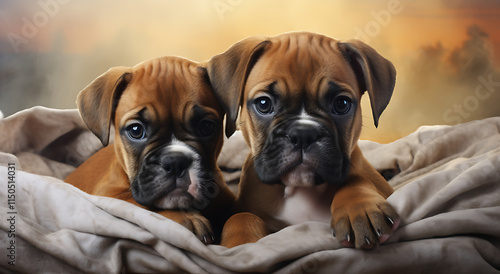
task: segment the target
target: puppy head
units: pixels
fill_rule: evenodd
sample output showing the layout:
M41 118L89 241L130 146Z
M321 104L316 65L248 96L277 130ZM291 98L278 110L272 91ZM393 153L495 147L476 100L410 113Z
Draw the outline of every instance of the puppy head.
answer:
M113 124L115 131L114 141L117 158L129 179L133 196L138 203L153 208L168 209L194 207L196 202L205 201L205 197L212 195L216 188L216 183L222 180L216 161L223 143L222 126L224 110L217 100L210 86L206 70L190 60L174 57L164 57L146 61L134 67L121 67L113 68L96 79L78 95L77 104L83 119L87 126L101 141L106 146L109 141L110 129Z
M213 57L208 63L207 69L214 90L224 104L228 114L226 134L231 135L234 130L239 107L241 106L240 127L252 151L255 169L260 179L266 183L275 183L279 182L290 185L309 185L323 182L338 183L342 182L348 172L350 155L355 146L361 130L361 118L360 99L365 90L369 93L375 125L378 125L379 117L389 102L395 83L395 70L392 64L367 45L359 41L354 41L343 43L322 35L304 32L302 33L290 33L268 38L253 37L240 41L221 54Z

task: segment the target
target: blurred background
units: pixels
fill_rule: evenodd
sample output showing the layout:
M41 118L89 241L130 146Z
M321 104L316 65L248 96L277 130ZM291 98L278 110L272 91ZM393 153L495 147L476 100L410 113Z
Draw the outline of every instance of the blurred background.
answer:
M144 60L165 55L176 55L199 61L206 60L228 48L234 42L253 35L274 35L291 31L308 31L317 32L342 40L358 38L374 47L385 57L393 62L398 72L396 88L391 102L381 118L378 129L374 128L367 96L363 100L364 127L362 138L382 142L389 142L406 135L423 125L450 125L500 115L500 0L341 0L337 1L323 0L295 1L273 0L151 0L133 1L61 0L15 1L0 0L0 109L6 117L22 109L38 105L55 108L75 108L76 94L98 76L113 66L132 66Z

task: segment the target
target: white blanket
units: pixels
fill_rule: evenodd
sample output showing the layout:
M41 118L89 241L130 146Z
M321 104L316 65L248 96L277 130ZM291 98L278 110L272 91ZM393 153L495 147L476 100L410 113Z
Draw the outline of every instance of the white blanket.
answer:
M257 242L229 249L215 245L205 246L189 231L180 225L159 215L116 199L89 195L60 180L99 146L83 127L75 110L59 111L42 108L35 108L0 120L0 177L0 271L68 273L81 272L116 273L122 272L221 273L244 272L308 273L490 273L500 272L500 117L487 119L450 127L441 126L423 127L408 136L389 144L360 141L360 146L368 160L384 175L396 175L389 181L397 190L388 199L403 219L401 226L387 243L370 251L341 248L332 235L329 225L314 222L288 227ZM239 134L221 156L220 163L231 170L242 164L247 148ZM15 201L8 201L9 185L15 185ZM15 169L15 176L9 184L9 162ZM15 266L8 263L15 259Z

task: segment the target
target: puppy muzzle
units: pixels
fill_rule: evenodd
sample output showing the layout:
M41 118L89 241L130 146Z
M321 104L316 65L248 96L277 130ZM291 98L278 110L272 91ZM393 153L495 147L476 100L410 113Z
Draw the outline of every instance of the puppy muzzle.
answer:
M349 172L349 159L343 151L339 143L337 134L326 126L318 122L312 120L296 119L287 119L276 126L266 140L266 141L261 153L255 156L254 161L254 166L260 180L265 183L272 184L283 184L289 186L311 186L324 183L341 184Z
M143 163L138 174L131 185L131 189L133 197L138 203L151 208L168 209L179 208L184 209L192 207L194 200L199 199L200 195L199 188L203 177L203 169L201 164L199 155L190 149L186 149L183 151L173 150L171 146L167 146L155 150L145 156Z

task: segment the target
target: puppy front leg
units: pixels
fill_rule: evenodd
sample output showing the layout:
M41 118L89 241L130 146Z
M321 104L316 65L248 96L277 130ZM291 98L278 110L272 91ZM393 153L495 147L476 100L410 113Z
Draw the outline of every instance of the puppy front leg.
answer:
M251 213L246 212L242 212L234 215L229 218L224 225L222 233L221 241L221 245L229 248L243 244L255 242L264 237L268 234L265 223L262 219L255 215Z
M332 219L331 225L334 234L344 247L352 247L370 249L377 245L385 242L397 228L400 222L398 214L385 199L393 192L392 189L385 179L373 168L362 155L357 146L351 156L351 169L345 185L338 189L334 197L331 205Z

